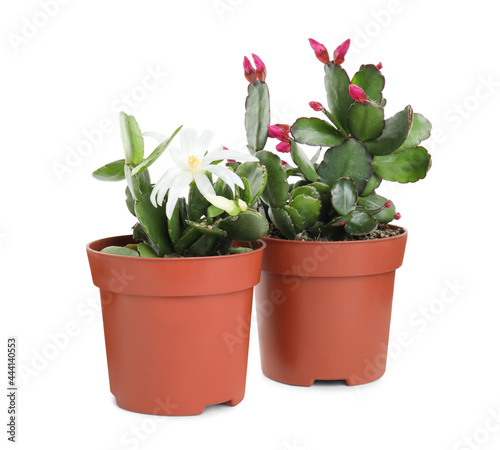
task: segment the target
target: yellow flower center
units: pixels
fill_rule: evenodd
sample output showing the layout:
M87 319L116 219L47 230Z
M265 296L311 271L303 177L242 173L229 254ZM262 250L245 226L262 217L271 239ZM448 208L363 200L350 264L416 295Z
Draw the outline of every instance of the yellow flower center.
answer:
M197 156L196 155L192 155L190 156L189 157L189 164L191 168L191 170L195 170L198 164L199 164L199 160Z

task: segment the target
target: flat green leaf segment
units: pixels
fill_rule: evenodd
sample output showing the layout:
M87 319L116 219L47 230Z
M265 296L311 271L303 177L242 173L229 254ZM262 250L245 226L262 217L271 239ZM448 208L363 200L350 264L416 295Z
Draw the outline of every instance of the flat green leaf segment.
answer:
M373 155L386 155L391 153L402 145L406 139L412 125L413 113L411 106L407 106L404 110L399 112L385 121L385 127L382 133L378 138L364 142L367 150Z
M246 108L245 123L248 145L252 153L263 149L266 143L268 135L268 127L270 123L269 91L267 85L257 80L248 86L248 95L246 101Z
M367 65L362 65L359 70L354 76L351 83L362 88L368 99L380 104L382 100L382 91L385 85L385 79L378 68L374 65L371 64Z
M288 198L288 188L287 175L282 165L281 160L277 155L267 151L259 151L255 155L263 166L265 166L268 172L268 179L267 184L262 194L262 200L272 207L282 207Z
M161 155L166 149L178 133L182 128L180 125L174 132L171 136L158 145L152 153L132 170L132 175L140 173L153 164Z
M293 160L300 170L308 180L313 182L318 180L318 174L317 174L313 164L304 152L296 142L293 139L290 141L291 145L291 152Z
M377 174L384 179L390 181L396 181L402 183L415 182L425 177L431 165L431 157L425 148L421 147L405 150L399 153L382 156L374 156L373 161L374 169Z
M339 146L330 148L325 154L324 159L318 169L319 179L332 187L337 179L345 177L351 178L354 182L358 192L363 192L373 172L372 159L361 142L355 139L349 139Z
M361 235L366 234L375 229L377 225L377 221L373 216L366 212L356 210L351 213L353 217L345 224L345 228L348 233L354 235Z
M122 159L117 161L112 162L105 165L93 172L93 176L97 179L103 181L120 181L125 179L125 175L124 170L125 161L126 160Z
M348 123L352 136L362 141L365 141L377 138L380 136L384 127L384 112L382 108L376 104L367 102L362 103L356 102L349 107Z
M256 212L248 210L237 215L228 217L222 220L218 223L218 227L226 232L233 239L244 242L249 242L257 240L262 236L267 233L269 227L267 219Z
M319 146L328 147L340 145L345 139L337 129L329 123L319 118L300 118L292 125L291 132L297 142L313 146Z
M249 207L253 207L262 194L266 186L268 178L268 170L257 162L245 162L240 164L236 171L236 174L241 177L244 182L247 181L245 184L245 192L246 198L244 198Z
M358 199L358 195L354 181L348 178L341 178L335 182L332 188L331 193L332 204L336 212L341 215L345 215L355 210Z
M125 154L125 160L126 164L132 164L137 165L143 160L144 154L144 142L141 130L140 129L135 118L122 112L120 115L120 126L121 136Z
M325 65L325 86L327 95L327 99L332 120L339 130L347 137L349 134L349 129L347 120L349 107L354 102L349 93L349 85L350 83L348 75L342 67L334 64L333 62L330 62Z
M431 129L431 124L422 114L416 113L413 116L413 120L411 128L408 136L400 148L397 149L396 152L416 147L423 141L430 137Z

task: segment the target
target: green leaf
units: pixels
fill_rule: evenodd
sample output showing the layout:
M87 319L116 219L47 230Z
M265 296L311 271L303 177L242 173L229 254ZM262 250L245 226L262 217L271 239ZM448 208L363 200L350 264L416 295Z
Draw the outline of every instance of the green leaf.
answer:
M394 218L396 211L395 205L391 201L391 206L387 208L384 206L389 200L386 198L376 194L371 194L370 196L364 197L359 198L358 205L363 208L367 210L367 212L374 216L379 223L387 223L391 222Z
M305 228L305 223L304 219L300 214L294 207L285 204L284 209L288 214L292 222L294 228L295 234L301 233L306 227Z
M353 218L345 224L345 229L349 234L354 235L361 235L369 233L377 227L377 222L375 218L368 213L362 211L356 210L351 213Z
M292 199L298 196L299 195L306 195L315 199L320 200L321 196L317 189L311 184L307 184L309 185L300 186L294 189L293 190L291 194L292 195Z
M382 93L385 83L385 79L378 68L374 65L371 64L367 65L362 65L359 70L354 76L351 83L362 88L368 99L380 104L382 100Z
M362 196L366 196L371 194L376 189L380 186L382 179L381 177L374 172L370 178L369 178L366 186L364 190L361 195Z
M289 214L285 209L279 208L273 208L271 207L268 212L269 216L273 223L286 238L291 240L295 239L295 230L293 222Z
M286 172L282 166L281 159L276 155L267 151L258 151L255 155L263 166L265 166L268 174L267 184L262 194L262 198L265 203L272 207L282 207L288 199L288 189L287 176Z
M251 210L246 210L235 216L230 216L215 223L221 229L227 232L228 236L235 240L243 242L249 242L257 240L266 234L269 227L267 219L255 211Z
M207 209L210 205L208 201L201 193L197 187L194 181L190 185L190 189L188 197L188 202L187 209L189 220L194 221L198 221L206 213Z
M230 254L239 254L251 252L253 249L245 247L233 247L229 249Z
M307 156L296 142L292 139L290 140L291 146L291 153L293 161L295 162L303 174L308 180L313 182L318 180L318 175L312 163Z
M335 227L344 225L351 220L353 216L349 213L341 216L338 216L327 224L327 227Z
M131 256L136 257L140 256L139 253L135 250L130 248L117 246L109 246L101 250L101 253L111 254L115 255L126 256Z
M139 253L141 257L153 258L157 258L159 257L152 247L144 243L139 243L137 246Z
M323 222L328 222L329 218L329 215L332 210L331 199L331 188L326 184L318 181L310 184L309 186L314 187L320 195L321 205L320 214L318 220L325 221Z
M337 129L329 123L318 118L300 118L291 126L291 132L294 138L297 142L313 146L318 146L329 147L341 144L345 139Z
M367 101L363 103L357 102L353 103L349 110L348 122L351 133L354 137L362 141L374 139L380 136L384 127L384 112L382 108L376 104Z
M422 114L416 113L413 116L413 120L410 131L407 138L401 146L395 151L397 152L416 147L423 141L429 138L431 133L431 128L432 126L429 120L425 118Z
M143 229L158 250L159 255L162 256L172 253L173 249L168 234L168 221L166 215L164 206L157 208L153 206L150 200L150 193L143 193L136 202L135 207L136 215Z
M332 204L337 213L341 215L345 215L351 212L356 209L356 205L358 200L358 195L354 181L348 178L341 178L335 182L331 191L332 197Z
M347 120L349 107L354 102L349 93L349 87L350 83L348 75L342 67L334 64L333 62L330 62L325 65L325 86L327 94L327 99L329 107L331 118L333 122L346 138L349 134L349 130Z
M125 191L126 197L126 204L128 209L131 214L135 216L135 202L130 191L129 187L127 186Z
M373 161L374 169L377 174L384 179L390 181L396 181L402 183L415 182L425 177L431 165L431 158L426 149L422 147L411 148L398 153L382 156L374 156Z
M109 163L94 171L92 175L97 179L103 181L120 181L125 179L125 175L124 170L125 160L123 159Z
M175 252L176 254L181 255L185 252L185 250L195 243L203 234L198 230L196 228L188 227L184 232L182 236L178 241L173 243L174 244Z
M222 229L221 229L216 226L209 224L205 222L200 223L189 221L187 221L186 224L191 227L194 228L203 234L207 234L217 236L224 237L226 236L226 232Z
M171 217L168 221L168 234L171 242L173 243L177 242L180 238L182 234L182 229L180 221L180 203L181 202L177 201Z
M382 133L378 138L364 142L366 149L373 155L386 155L391 153L396 149L400 147L406 139L412 124L413 116L413 112L411 106L407 106L404 110L397 113L392 117L385 121L385 127Z
M252 207L258 200L262 194L266 186L268 178L268 173L267 169L257 162L245 162L240 164L235 173L242 178L246 178L249 183L250 190L248 194L249 200L244 199L247 203L249 207ZM244 195L247 195L246 191Z
M177 134L182 128L182 124L181 126L177 128L171 136L158 145L152 153L138 165L132 169L132 175L138 174L143 171L154 163L161 155L169 145Z
M335 181L340 178L347 177L352 179L355 183L358 192L363 192L369 179L373 172L373 167L371 161L372 157L369 155L364 146L360 141L353 139L349 139L339 146L328 149L324 156L324 160L320 165L318 169L320 180L326 183L331 189Z
M121 136L125 154L125 160L126 164L132 164L136 165L142 162L144 155L144 140L140 129L134 117L121 112L120 115L120 124Z
M217 206L211 205L207 208L207 217L212 218L214 218L220 215L225 212L224 210L216 207Z
M308 228L314 224L318 219L319 214L321 206L321 201L311 197L304 195L298 195L290 202L289 207L296 209L304 221L304 229Z
M264 148L268 137L268 127L270 124L270 116L269 93L267 85L258 80L248 86L248 95L246 99L246 104L245 125L248 144L252 154Z
M186 256L196 257L207 256L211 255L213 252L212 250L218 239L217 236L206 234L204 234L188 248L184 251Z

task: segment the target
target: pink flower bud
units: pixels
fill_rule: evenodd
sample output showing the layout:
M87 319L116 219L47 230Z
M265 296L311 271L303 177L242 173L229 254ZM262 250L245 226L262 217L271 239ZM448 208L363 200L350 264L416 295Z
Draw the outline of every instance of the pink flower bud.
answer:
M310 104L309 105L314 111L318 111L318 112L323 110L323 105L321 103L313 101L312 101L308 103Z
M345 224L344 220L343 222L342 220L339 224L340 226L344 226Z
M383 66L381 62L380 62L375 66L380 70L384 67Z
M349 86L349 93L352 99L358 102L363 103L365 102L367 97L363 90L363 89L358 86L352 84L350 85Z
M283 167L287 166L288 164L288 162L283 160L281 160L281 163Z
M270 125L272 126L268 126L268 137L277 139L283 142L289 142L289 137L287 132L285 131L280 127L276 125Z
M288 142L281 142L276 146L276 150L283 153L290 153L291 151L291 144Z
M256 69L255 72L256 78L262 82L264 82L266 78L267 72L266 68L264 64L260 58L256 55L252 53L253 61L254 59Z
M251 63L247 57L245 55L243 63L245 77L249 83L253 83L256 79L256 74L254 69Z
M288 134L289 134L291 130L291 126L286 124L276 124L276 126L280 128Z
M311 38L310 37L309 42L314 51L316 56L322 63L326 64L330 61L328 52L325 46Z
M345 56L349 48L350 44L350 39L345 40L342 44L338 46L334 52L334 63L335 65L339 65L343 63L345 58Z
M237 163L237 161L233 159L227 159L226 162L226 166L231 166L229 165L233 164Z
M395 220L399 220L401 219L401 215L399 212L395 214L394 218Z
M388 208L392 206L392 202L388 201L384 204L385 208Z

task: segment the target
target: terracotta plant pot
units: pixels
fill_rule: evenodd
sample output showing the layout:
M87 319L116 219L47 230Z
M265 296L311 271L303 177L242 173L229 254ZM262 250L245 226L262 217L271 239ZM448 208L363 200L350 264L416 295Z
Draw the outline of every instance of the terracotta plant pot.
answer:
M134 241L131 236L121 236L95 241L86 246L94 284L100 288L110 387L118 405L125 409L143 413L163 415L193 415L202 413L207 405L222 403L233 406L242 401L245 391L251 309L254 286L259 282L264 243L259 241L252 252L226 256L181 258L140 258L99 253L102 248L112 245L125 245Z
M344 380L349 385L363 384L380 378L385 373L395 271L402 264L407 236L405 229L403 234L394 237L375 240L342 242L306 242L264 238L267 248L264 256L262 278L256 294L259 340L263 374L274 380L294 385L309 386L316 380Z

